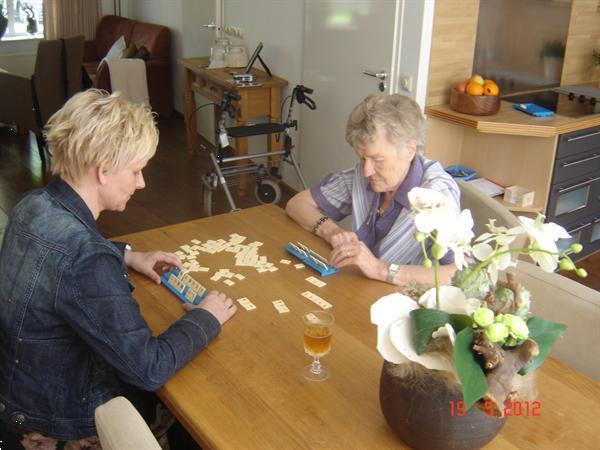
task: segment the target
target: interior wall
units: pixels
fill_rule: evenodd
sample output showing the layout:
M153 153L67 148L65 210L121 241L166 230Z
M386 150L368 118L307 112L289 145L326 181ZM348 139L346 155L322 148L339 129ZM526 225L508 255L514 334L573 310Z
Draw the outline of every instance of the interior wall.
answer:
M260 55L274 74L289 81L288 86L282 90L282 100L290 93L294 86L302 82L302 65L305 0L251 0L224 0L224 25L239 27L243 30L244 41L227 35L234 45L245 45L249 56L260 41L265 45ZM265 151L266 147L266 137L250 137L249 144L250 153ZM283 178L286 183L293 186L297 186L297 178L293 169L284 164L283 169ZM301 145L298 134L292 130L293 138L295 145L299 149ZM296 107L294 116L298 120L300 107ZM258 60L254 66L262 70Z

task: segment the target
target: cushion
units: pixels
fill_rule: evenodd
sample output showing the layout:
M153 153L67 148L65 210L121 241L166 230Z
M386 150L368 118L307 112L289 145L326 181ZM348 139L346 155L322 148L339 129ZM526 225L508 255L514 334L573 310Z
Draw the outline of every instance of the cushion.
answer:
M145 61L148 61L150 57L150 53L149 52L145 46L141 46L137 51L132 57L133 58L141 59Z
M104 58L105 59L123 58L123 54L127 49L127 48L124 36L120 36L113 44Z
M138 50L135 44L131 43L123 53L122 56L122 58L131 58L136 54Z

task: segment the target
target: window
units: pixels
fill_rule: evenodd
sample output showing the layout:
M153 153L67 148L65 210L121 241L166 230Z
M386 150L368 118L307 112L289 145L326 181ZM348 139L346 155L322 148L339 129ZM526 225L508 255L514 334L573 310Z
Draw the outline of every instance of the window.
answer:
M43 25L43 0L0 0L2 15L8 19L7 27L3 36L0 36L3 41L37 38L43 38L44 34ZM0 34L2 30L0 25Z

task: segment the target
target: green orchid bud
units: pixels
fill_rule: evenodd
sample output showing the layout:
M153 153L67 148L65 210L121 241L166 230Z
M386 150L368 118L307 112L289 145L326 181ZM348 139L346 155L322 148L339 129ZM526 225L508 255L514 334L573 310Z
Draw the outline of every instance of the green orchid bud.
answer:
M576 269L575 265L574 264L570 258L562 258L559 263L559 266L561 270L571 271Z
M493 311L487 308L481 307L476 310L473 314L474 325L476 324L481 327L486 327L494 323L494 315Z
M494 321L494 322L498 323L502 323L503 322L504 314L499 314L495 316Z
M509 333L508 327L502 323L494 323L490 325L484 330L489 341L501 344L503 344L506 338L508 337Z
M511 335L509 335L504 344L504 346L510 347L514 347L518 345L519 343L519 341Z
M583 248L583 246L579 243L573 243L570 248L572 251L572 252L576 254L581 252Z
M423 242L426 238L426 234L422 232L416 232L415 234L415 238L417 242Z
M427 268L431 268L432 266L432 261L429 259L425 259L423 263L423 266Z
M576 268L576 273L579 277L583 278L587 277L587 272L586 270L582 268L578 268L577 270Z
M520 317L513 315L509 314L505 314L502 319L502 323L507 326L510 334L517 339L523 340L528 338L529 334L528 326L524 320Z
M445 246L441 245L436 242L432 245L431 250L431 255L432 255L434 259L438 260L442 259L447 252L447 248Z

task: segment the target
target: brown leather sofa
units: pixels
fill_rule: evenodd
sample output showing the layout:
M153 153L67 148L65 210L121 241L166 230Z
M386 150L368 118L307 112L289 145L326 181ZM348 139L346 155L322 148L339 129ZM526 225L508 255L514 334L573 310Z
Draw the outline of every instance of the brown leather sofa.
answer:
M122 17L111 15L107 15L102 18L96 30L95 41L85 41L83 60L83 65L92 82L93 86L100 89L111 90L109 69L107 64L98 65L114 43L119 37L124 36L127 46L134 44L137 51L143 47L147 50L146 70L150 103L153 111L162 116L169 116L173 110L173 100L171 84L170 59L171 43L171 33L168 27L160 25L145 23Z

